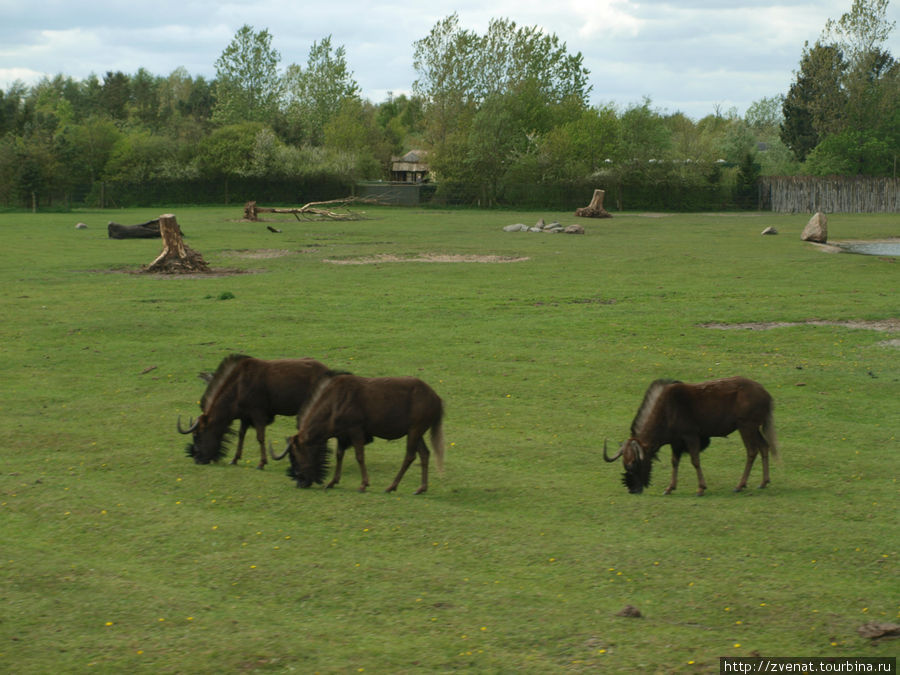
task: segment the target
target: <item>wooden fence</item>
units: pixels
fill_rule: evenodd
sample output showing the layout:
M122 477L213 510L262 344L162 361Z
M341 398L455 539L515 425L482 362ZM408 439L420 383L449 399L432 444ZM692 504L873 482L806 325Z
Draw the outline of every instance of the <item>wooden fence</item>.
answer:
M759 209L785 213L812 213L820 211L827 213L900 212L900 178L856 177L822 177L799 176L781 177L765 176L760 179Z

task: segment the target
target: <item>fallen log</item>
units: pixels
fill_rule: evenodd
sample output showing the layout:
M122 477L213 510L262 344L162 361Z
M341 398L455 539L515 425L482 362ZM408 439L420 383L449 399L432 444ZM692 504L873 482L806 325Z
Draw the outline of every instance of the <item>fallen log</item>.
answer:
M613 216L603 208L603 202L606 191L599 189L595 189L590 204L586 207L576 209L575 214L576 217L606 218L610 218Z
M159 219L154 219L143 223L132 225L124 225L110 221L108 224L108 237L114 239L153 238L161 238L160 232Z
M259 213L292 214L298 221L309 220L319 220L323 219L343 221L359 220L362 216L353 212L324 209L318 207L329 205L346 205L360 200L355 197L346 198L324 201L311 202L297 208L264 207L260 206L254 201L247 202L244 207L244 220L252 222L259 222Z

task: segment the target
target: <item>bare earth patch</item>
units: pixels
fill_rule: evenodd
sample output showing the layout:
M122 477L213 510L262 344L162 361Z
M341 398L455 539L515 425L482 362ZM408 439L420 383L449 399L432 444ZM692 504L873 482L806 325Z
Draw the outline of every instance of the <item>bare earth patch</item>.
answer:
M256 249L254 250L246 250L224 251L223 255L240 258L249 259L270 259L288 256L297 254L299 252L282 249Z
M342 265L353 265L420 262L429 263L509 263L527 261L529 257L522 257L491 255L434 254L427 253L415 256L405 257L389 254L379 254L372 256L356 258L336 259L323 259L323 262Z
M900 319L890 319L870 321L864 320L848 320L844 321L822 320L808 320L800 322L755 322L730 324L720 323L710 323L700 324L705 328L724 330L768 330L776 328L801 326L805 325L822 326L837 326L858 329L872 330L886 332L900 332Z

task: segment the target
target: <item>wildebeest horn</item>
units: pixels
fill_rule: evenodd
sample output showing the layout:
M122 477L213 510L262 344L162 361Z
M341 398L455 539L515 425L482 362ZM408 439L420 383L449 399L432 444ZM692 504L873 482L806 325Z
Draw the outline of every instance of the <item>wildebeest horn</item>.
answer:
M606 462L613 462L619 458L623 454L623 449L620 449L618 453L614 457L610 458L607 453L607 441L605 438L604 442L603 453L603 457Z
M285 449L280 455L276 455L274 448L271 443L271 440L269 443L269 451L274 461L280 460L286 456L290 449L291 441L290 437L285 440L287 441Z
M199 417L196 421L190 418L189 426L187 429L183 429L180 422L180 414L177 422L177 428L180 434L188 434L193 432L197 427L200 421Z

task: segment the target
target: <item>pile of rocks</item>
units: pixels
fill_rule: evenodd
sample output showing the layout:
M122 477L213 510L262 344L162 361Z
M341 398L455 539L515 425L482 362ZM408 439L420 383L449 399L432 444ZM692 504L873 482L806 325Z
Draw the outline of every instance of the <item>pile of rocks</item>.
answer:
M515 224L504 226L503 230L507 232L563 233L570 234L585 234L584 228L580 225L576 224L565 226L556 221L546 224L544 219L539 219L535 225L530 227L524 224Z

